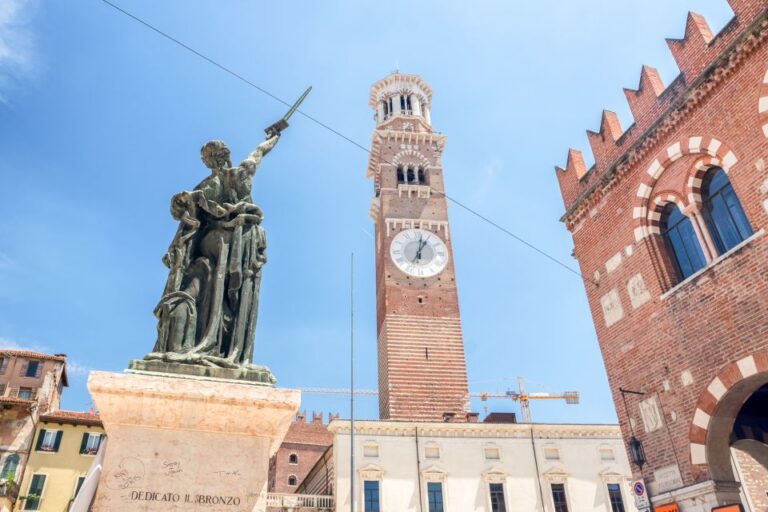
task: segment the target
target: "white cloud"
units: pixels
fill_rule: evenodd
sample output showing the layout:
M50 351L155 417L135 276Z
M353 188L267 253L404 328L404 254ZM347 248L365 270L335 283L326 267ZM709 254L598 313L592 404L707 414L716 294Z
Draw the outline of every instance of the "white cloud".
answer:
M50 349L47 347L31 343L23 342L16 340L0 336L0 349L26 350L38 352L49 353Z
M7 102L8 90L27 79L35 69L34 40L30 25L30 21L36 9L37 0L0 0L0 102Z

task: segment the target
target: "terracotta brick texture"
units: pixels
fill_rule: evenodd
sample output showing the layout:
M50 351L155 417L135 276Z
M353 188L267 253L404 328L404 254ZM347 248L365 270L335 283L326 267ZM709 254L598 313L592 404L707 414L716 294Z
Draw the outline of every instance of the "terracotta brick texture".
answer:
M293 493L325 451L333 442L333 435L327 430L327 424L323 423L322 413L318 414L313 412L312 422L307 422L305 413L298 414L294 421L291 425L283 442L275 455L270 459L268 483L269 492ZM291 485L288 479L295 476L295 485ZM329 421L338 417L338 415L329 415ZM295 459L290 458L294 455Z
M447 205L444 195L443 171L440 160L445 137L434 132L425 118L417 115L395 115L387 121L379 124L374 132L371 159L368 168L373 170L376 210L374 214L377 294L379 401L381 419L442 421L444 413L452 413L457 418L465 418L468 405L468 392L464 348L460 320L455 268L453 263ZM399 269L390 256L390 246L394 237L405 228L420 228L443 240L448 250L448 265L434 277L411 277ZM425 171L425 183L420 191L410 191L398 184L397 167L402 162ZM386 80L400 80L404 89L424 82L412 75L393 75L373 87L374 92Z
M762 232L768 222L768 96L768 1L731 0L735 16L719 34L713 35L702 16L689 15L684 39L668 41L681 73L666 89L653 68L643 66L638 89L625 91L635 122L621 134L614 116L604 115L600 130L589 135L596 164L587 170L579 152L570 150L566 167L556 169L566 211L562 219L573 236L575 250L625 440L630 437L631 426L644 445L648 461L644 471L646 478L659 468L679 464L685 486L711 479L710 469L698 447L706 443L709 414L716 413L721 393L752 374L752 360L760 373L768 343L768 237ZM712 166L725 169L755 234L723 256L716 253L701 212L701 175ZM670 201L677 203L692 222L709 263L703 270L681 283L674 272L669 253L659 234L659 210ZM625 411L619 388L644 391L646 396L628 395L629 418Z

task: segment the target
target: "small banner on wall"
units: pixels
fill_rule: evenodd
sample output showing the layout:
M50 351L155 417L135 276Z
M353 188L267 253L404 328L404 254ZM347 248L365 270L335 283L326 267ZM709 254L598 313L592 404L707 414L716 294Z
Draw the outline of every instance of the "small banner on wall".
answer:
M677 504L675 503L670 503L672 504L667 504L655 507L653 512L679 512L679 508Z
M733 505L728 505L712 508L712 512L744 512L744 507L740 504L731 504Z

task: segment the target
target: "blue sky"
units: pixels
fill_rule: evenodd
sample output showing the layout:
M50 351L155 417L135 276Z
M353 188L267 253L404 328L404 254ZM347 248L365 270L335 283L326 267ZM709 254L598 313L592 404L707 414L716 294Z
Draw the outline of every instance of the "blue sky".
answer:
M168 211L171 194L192 187L206 175L197 150L208 139L225 139L239 161L263 138L263 128L282 116L285 107L156 35L97 0L58 2L1 0L0 21L0 340L3 344L69 354L71 379L62 406L79 410L91 406L85 385L88 370L120 371L152 348L155 335L154 309L167 275L160 260L176 229ZM496 2L273 2L181 0L161 2L115 0L118 4L289 101L311 84L314 88L302 109L367 147L374 124L367 102L370 85L395 69L422 75L433 88L433 127L449 136L444 159L447 192L574 267L570 235L558 220L563 210L553 166L564 163L568 147L589 150L584 130L598 128L602 108L617 111L625 128L632 122L621 88L637 86L641 64L656 66L667 84L679 73L663 39L682 36L687 9L705 14L715 33L733 16L725 0L572 1ZM271 366L281 386L341 388L348 384L349 300L349 254L356 253L357 381L361 388L376 388L373 227L367 215L373 185L364 177L368 154L298 115L254 180L254 198L265 212L269 244L256 339L256 362ZM455 206L449 209L471 390L502 391L523 375L530 391L580 390L582 404L533 403L533 420L559 422L614 422L615 415L581 280ZM302 409L349 414L347 399L305 394ZM503 400L473 404L474 410L515 411L515 404ZM359 416L377 417L375 398L359 398Z

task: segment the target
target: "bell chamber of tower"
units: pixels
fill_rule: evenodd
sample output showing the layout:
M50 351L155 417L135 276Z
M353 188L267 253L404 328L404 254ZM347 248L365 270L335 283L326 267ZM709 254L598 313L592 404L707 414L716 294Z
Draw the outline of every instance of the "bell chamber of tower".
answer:
M468 407L467 377L454 265L441 162L446 136L432 131L430 114L432 89L417 75L394 73L374 84L371 89L369 104L375 111L375 125L367 174L374 181L374 196L371 201L370 216L375 225L379 394L381 419L436 421L467 419Z

